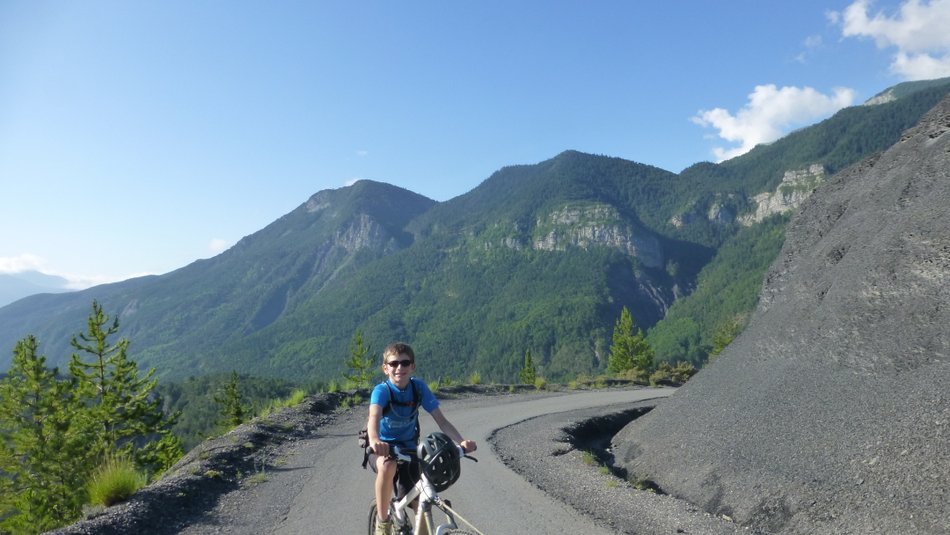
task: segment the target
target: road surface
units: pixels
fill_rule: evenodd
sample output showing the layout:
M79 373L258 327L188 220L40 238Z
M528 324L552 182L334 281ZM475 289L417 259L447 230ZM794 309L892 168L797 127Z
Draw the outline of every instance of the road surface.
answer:
M351 411L319 431L317 437L295 443L291 449L272 461L277 467L256 478L257 483L244 490L223 497L217 508L202 520L182 532L187 534L228 533L299 535L320 533L353 534L365 533L373 486L373 473L360 467L362 456L356 442L356 433L365 421L365 409ZM597 390L544 396L497 396L442 402L443 412L465 437L479 441L478 463L463 461L461 479L442 495L452 500L454 509L486 535L526 533L578 533L608 535L612 532L542 492L503 465L491 450L486 438L495 430L539 415L645 400L669 395L674 389ZM422 413L423 433L438 429L429 416Z

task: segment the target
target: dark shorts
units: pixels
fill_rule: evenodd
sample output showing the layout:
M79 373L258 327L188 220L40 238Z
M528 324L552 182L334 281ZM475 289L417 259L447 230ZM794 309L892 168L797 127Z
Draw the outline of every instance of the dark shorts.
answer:
M394 479L395 489L394 495L397 499L406 495L421 477L421 472L420 465L413 452L409 455L413 458L413 462L398 464L396 474ZM375 474L376 472L376 463L377 455L369 453L369 465Z

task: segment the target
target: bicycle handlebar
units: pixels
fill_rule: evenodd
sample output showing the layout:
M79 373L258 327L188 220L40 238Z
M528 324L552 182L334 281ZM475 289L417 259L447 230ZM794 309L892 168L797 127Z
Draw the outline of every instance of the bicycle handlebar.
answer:
M412 462L412 456L403 453L400 447L394 444L390 446L390 453L388 458L396 460L400 462ZM469 459L475 462L479 462L477 459L467 454L463 447L457 444L456 445L460 457ZM372 447L369 447L370 452L375 453Z

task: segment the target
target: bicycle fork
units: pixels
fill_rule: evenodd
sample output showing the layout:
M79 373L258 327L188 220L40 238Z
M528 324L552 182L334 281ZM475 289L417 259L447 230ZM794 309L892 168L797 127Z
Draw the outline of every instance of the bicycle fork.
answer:
M438 495L433 487L421 479L403 498L393 503L391 514L394 518L396 526L400 526L400 533L418 534L423 525L429 527L428 535L442 535L449 530L458 528L454 515L445 507L444 500ZM447 523L436 526L432 514L433 505L443 512L447 519ZM406 511L410 509L410 504L417 498L419 499L415 512L414 518L410 518ZM405 530L406 527L413 531Z

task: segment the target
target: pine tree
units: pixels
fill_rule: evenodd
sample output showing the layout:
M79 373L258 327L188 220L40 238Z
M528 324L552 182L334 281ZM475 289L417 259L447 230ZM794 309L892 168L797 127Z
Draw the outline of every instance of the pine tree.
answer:
M654 351L646 341L642 330L636 326L632 316L627 308L623 307L620 317L615 325L612 337L612 344L608 361L608 369L611 373L619 374L635 368L642 374L652 370L654 363Z
M228 428L232 428L244 423L247 419L249 413L247 407L244 405L238 382L238 374L233 370L230 379L224 386L221 391L215 394L213 400L221 406L220 414L222 419L221 424Z
M350 356L346 359L345 363L350 372L343 377L352 384L356 388L365 388L369 386L369 382L372 377L375 364L375 357L371 354L371 350L370 346L364 344L363 335L361 330L357 329L351 342L350 351Z
M519 381L523 384L527 384L531 385L535 384L536 378L536 368L534 364L530 350L526 350L523 367L519 373Z
M128 454L134 458L139 466L153 472L164 470L181 454L180 444L169 431L178 415L166 416L162 410L160 397L154 393L157 382L153 377L156 369L151 369L141 378L136 363L127 357L129 339L121 339L112 345L108 339L118 332L119 323L117 317L109 324L110 317L104 313L101 305L95 301L87 323L88 331L72 338L71 345L91 358L84 362L76 352L71 356L70 371L78 381L81 392L92 399L90 409L100 428L100 441L96 448L103 458L113 454Z
M47 369L45 357L37 355L38 341L30 336L17 343L8 376L0 381L0 474L5 481L0 506L0 531L31 533L46 531L73 520L81 514L81 507L85 500L84 483L94 463L94 428L77 394L74 380L58 378L57 370Z

